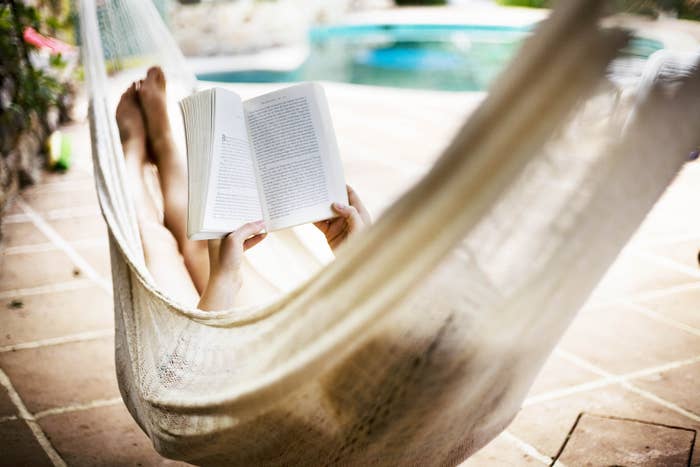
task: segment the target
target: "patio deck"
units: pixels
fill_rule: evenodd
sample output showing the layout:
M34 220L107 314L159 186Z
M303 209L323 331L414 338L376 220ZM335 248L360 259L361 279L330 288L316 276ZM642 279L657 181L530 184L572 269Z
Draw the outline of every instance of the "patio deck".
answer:
M696 257L700 246L700 165L691 162L664 196L565 335L534 384L520 412L508 430L463 465L468 466L549 465L561 451L560 462L569 465L700 465L700 442L695 447L692 464L689 458L700 422L700 400L697 382L700 378L700 274ZM92 180L87 124L77 123L63 129L74 138L75 164L67 174L49 174L43 182L22 192L3 219L0 265L0 465L174 465L178 463L160 458L122 404L115 379L110 274L106 230L100 214ZM464 117L482 97L477 94L455 94L376 89L345 85L327 86L349 182L363 195L375 216L413 180L417 179L429 166ZM376 164L389 152L402 151L402 166ZM239 86L242 95L257 94L264 86ZM364 161L373 161L371 173Z

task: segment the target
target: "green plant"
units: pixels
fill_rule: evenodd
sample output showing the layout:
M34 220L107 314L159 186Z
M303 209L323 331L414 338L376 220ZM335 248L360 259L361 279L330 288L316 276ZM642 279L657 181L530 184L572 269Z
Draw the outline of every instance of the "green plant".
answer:
M33 49L31 45L25 43L22 36L25 27L31 27L42 31L47 23L37 8L25 5L22 1L0 0L0 127L2 145L0 152L6 152L14 144L13 140L35 121L45 124L43 120L51 107L59 104L59 99L67 92L67 85L58 81L49 70L33 67L29 56ZM60 68L64 65L59 55L50 60L50 67ZM59 22L53 21L54 26Z

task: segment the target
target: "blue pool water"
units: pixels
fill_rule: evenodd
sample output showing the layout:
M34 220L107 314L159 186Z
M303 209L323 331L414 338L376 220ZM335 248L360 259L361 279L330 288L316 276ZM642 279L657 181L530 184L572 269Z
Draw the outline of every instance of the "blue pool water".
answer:
M441 25L360 25L315 28L310 31L310 55L298 69L285 72L254 70L198 74L199 79L223 82L254 82L259 83L322 80L371 85L458 91L484 91L504 67L530 32L529 28L489 26ZM625 56L644 58L663 47L660 42L636 37L624 52Z

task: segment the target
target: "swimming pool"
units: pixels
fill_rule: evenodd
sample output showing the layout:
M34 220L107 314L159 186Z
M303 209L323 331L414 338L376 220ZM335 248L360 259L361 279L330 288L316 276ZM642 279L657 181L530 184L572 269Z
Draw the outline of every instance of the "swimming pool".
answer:
M531 30L527 27L456 25L387 25L357 25L313 28L309 35L310 52L306 61L299 68L289 71L246 70L203 73L198 75L198 79L223 82L253 82L260 83L322 80L395 87L457 91L484 91L508 62ZM659 41L635 37L622 54L629 59L644 59L664 46Z

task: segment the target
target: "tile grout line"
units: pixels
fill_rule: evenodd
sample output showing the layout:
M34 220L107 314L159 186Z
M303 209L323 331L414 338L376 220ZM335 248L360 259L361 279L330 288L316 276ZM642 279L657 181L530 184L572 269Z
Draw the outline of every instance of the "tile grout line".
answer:
M0 256L7 256L19 254L36 253L59 250L58 246L52 242L41 242L32 244L16 246L12 247L0 248ZM88 247L106 245L109 243L105 237L93 237L84 239L77 242L68 242L71 246L79 242L83 246L90 246Z
M55 181L40 183L32 186L30 195L37 194L43 194L48 190L61 193L86 190L94 188L94 181L87 177L80 179L74 179Z
M631 391L636 393L641 396L680 414L696 422L700 422L700 415L694 413L682 408L676 404L660 397L653 393L637 387L628 382L623 382L622 386Z
M596 380L562 389L548 392L541 394L528 397L524 400L521 406L526 407L572 395L587 391L589 390L601 388L615 383L605 378L601 378Z
M654 367L651 367L619 375L614 375L610 378L605 377L600 379L564 388L543 393L526 398L522 405L524 407L564 397L586 391L618 383L626 382L640 377L671 370L694 364L700 362L700 354L698 356L683 360L679 360ZM555 353L560 351L558 348Z
M520 451L533 458L541 462L546 465L551 465L553 459L550 457L543 454L533 446L513 434L508 430L504 430L502 434L508 441L516 446ZM560 463L556 463L560 467L567 467Z
M50 210L46 212L44 216L49 220L58 220L75 219L84 217L97 216L101 217L99 207L91 206L83 206L76 208L63 208Z
M680 414L696 422L700 422L700 415L694 413L682 408L676 404L658 396L652 392L644 390L635 386L628 381L622 381L618 383L626 389L639 395L646 399ZM559 354L573 363L583 367L608 379L615 379L615 376L610 373L578 356L562 350L558 350Z
M660 298L673 294L700 289L700 282L692 282L649 291L624 295L617 297L601 298L587 303L582 307L581 312L585 313L592 310L624 304L630 300L636 302Z
M630 298L624 298L624 297L617 299L615 303L620 303L626 300L642 301L665 297L672 294L700 289L700 283L689 283L669 287L667 288L649 291L634 295Z
M122 397L114 397L116 398L94 400L86 403L53 408L38 412L33 415L35 419L38 419L54 415L58 415L97 408L107 407L120 404L122 401Z
M86 273L88 277L94 281L111 295L112 291L110 284L96 272L94 268L64 239L35 211L19 196L16 201L20 207L31 219L34 224L42 233L59 247L65 253L66 253L75 265Z
M36 420L54 415L60 415L75 412L119 405L122 401L122 397L116 397L114 398L94 400L86 403L57 407L34 413L32 416L34 420ZM16 415L5 416L0 417L0 424L5 422L17 420L26 418Z
M41 427L28 410L21 398L14 388L9 378L4 371L0 368L0 383L7 391L11 400L19 412L19 417L26 422L36 439L54 465L58 467L67 467L66 463L60 456L49 440Z
M616 376L578 356L565 350L561 349L556 349L556 353L562 357L577 365L610 381L611 384L617 383L615 382Z
M700 279L700 272L677 261L658 254L645 251L635 251L634 255L638 257L643 258L649 261L676 271L678 272L696 279Z
M71 208L61 208L49 210L43 213L44 217L49 220L67 220L93 216L99 216L99 208L91 206L81 206L83 207ZM16 213L14 214L6 215L2 220L2 224L10 224L27 223L32 222L31 218L25 213Z
M83 342L100 339L100 338L109 337L114 335L114 331L111 327L110 329L98 330L45 339L41 340L3 346L0 346L0 353L12 352L20 350L40 348L50 346L70 343Z
M30 218L26 214L20 213L12 214L7 215L2 218L2 225L10 224L23 223L31 222Z
M49 293L62 292L92 287L96 285L91 280L85 279L57 283L41 286L9 290L5 291L0 291L0 300L17 297L31 296Z
M696 234L680 234L678 235L671 235L661 236L661 238L656 240L639 240L632 245L633 246L632 250L635 251L645 250L649 248L672 245L695 240L700 240L700 235Z
M644 306L638 304L633 301L630 301L625 303L629 308L654 320L668 325L677 329L684 331L697 337L700 337L700 330L686 324L664 315Z
M675 361L654 367L639 370L621 375L620 379L625 382L645 376L660 372L664 372L700 362L700 355L689 358Z

